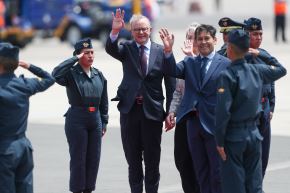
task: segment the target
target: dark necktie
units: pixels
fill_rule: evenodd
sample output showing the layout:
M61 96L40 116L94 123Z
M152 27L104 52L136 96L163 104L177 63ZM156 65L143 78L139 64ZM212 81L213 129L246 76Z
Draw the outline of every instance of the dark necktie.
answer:
M140 48L140 63L143 76L146 76L147 66L147 57L145 52L145 48L147 48L143 45L141 45Z
M201 83L202 82L206 74L206 69L208 61L208 58L207 57L203 57L201 60L200 76Z

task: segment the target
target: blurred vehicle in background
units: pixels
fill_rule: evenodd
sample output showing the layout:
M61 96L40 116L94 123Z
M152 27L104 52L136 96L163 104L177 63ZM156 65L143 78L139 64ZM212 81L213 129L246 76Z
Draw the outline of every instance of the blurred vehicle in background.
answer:
M21 16L23 19L30 21L34 29L37 30L38 34L40 34L42 38L52 37L54 33L54 30L58 27L60 22L65 15L70 10L74 3L74 0L17 0L22 2L21 9L22 7Z
M66 41L73 45L78 39L85 37L90 37L99 40L104 46L111 30L112 14L118 8L125 10L125 22L126 24L125 29L121 30L120 35L119 33L120 40L125 39L131 39L130 27L128 24L129 20L133 14L134 10L133 1L106 1L80 0L75 4L74 4L71 10L67 11L65 15L59 25L55 31L55 36L59 37L62 41ZM148 10L144 4L140 4L142 13L148 16L149 14Z
M11 43L21 48L25 47L27 44L31 42L34 36L35 32L32 25L30 21L25 19L21 17L22 5L23 2L18 0L1 0L1 20L0 37L0 41L10 42Z
M59 25L56 29L54 34L58 37L63 41L66 41L73 45L78 39L85 37L90 37L98 40L105 44L107 38L111 29L112 15L111 13L118 7L112 6L105 2L95 1L82 1L75 4L65 15ZM132 34L127 30L121 30L120 37L124 39L130 39ZM122 9L129 13L131 12L131 3L126 4L122 5Z
M112 13L118 8L125 10L125 18L126 28L119 33L120 39L131 39L130 27L128 23L133 13L141 13L153 20L152 11L150 6L147 2L154 0L81 0L5 0L6 10L5 14L7 23L5 30L0 29L2 41L6 40L18 46L23 47L32 40L35 34L40 34L42 38L53 37L58 37L61 41L65 41L73 45L78 40L85 37L90 37L99 40L104 45L111 29Z

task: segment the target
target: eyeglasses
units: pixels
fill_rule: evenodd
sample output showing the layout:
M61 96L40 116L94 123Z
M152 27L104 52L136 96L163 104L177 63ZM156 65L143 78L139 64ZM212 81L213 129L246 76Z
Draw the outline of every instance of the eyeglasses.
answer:
M148 27L144 27L146 28L137 28L133 29L134 32L139 33L142 31L142 32L146 32L151 28Z

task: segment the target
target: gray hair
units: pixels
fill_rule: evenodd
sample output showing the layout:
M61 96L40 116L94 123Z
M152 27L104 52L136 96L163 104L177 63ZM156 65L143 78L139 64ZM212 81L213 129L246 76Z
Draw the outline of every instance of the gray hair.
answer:
M139 14L134 14L130 19L129 24L130 22L130 26L132 26L133 23L142 19L143 19L147 20L149 25L150 25L149 27L151 27L151 26L150 21L146 16Z
M194 34L196 29L198 28L196 27L200 27L198 26L202 25L196 22L194 22L190 24L187 29L186 34L186 39L189 39L187 38L190 33Z

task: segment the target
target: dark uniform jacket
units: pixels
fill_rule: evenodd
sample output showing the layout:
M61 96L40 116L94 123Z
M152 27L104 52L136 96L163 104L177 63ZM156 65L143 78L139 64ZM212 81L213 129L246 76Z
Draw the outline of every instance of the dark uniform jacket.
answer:
M8 73L0 75L0 142L2 138L17 137L21 136L19 135L24 135L27 127L27 121L29 110L29 97L33 95L38 92L42 92L48 88L54 83L54 79L49 73L34 65L30 65L29 71L30 71L40 78L25 78L22 74L19 78L13 73Z
M286 69L278 63L272 63L273 66L258 64L249 64L244 60L236 60L222 73L218 81L216 116L216 126L217 130L215 135L218 146L223 146L225 140L242 141L248 136L248 130L238 129L240 125L247 125L247 123L252 123L254 124L260 112L259 105L260 104L262 85L274 81L278 79L286 74ZM258 130L255 130L258 137L259 133Z
M117 92L117 96L114 100L119 100L118 108L121 113L127 114L131 109L135 102L137 94L141 94L143 97L143 108L145 115L148 119L159 121L163 121L166 115L163 107L164 99L162 87L162 82L164 78L166 93L166 112L168 112L173 93L175 89L175 79L165 75L162 70L162 66L164 59L163 47L161 45L151 42L150 54L149 58L148 67L148 71L145 77L143 75L140 67L139 50L135 41L127 41L122 43L118 46L117 41L112 42L110 38L107 39L106 49L107 53L118 60L122 62L123 68L123 78Z
M252 64L261 64L274 65L278 65L280 64L277 59L271 56L266 50L259 48L258 47L259 53L260 54L256 57L250 54L248 54L245 56L246 62ZM270 107L270 111L273 112L274 112L275 104L275 89L274 82L269 82L271 83L263 84L262 92L262 96L260 97L264 97L267 100L269 100Z
M220 50L219 50L216 52L223 56L227 57L227 44L223 44L223 45Z
M91 67L91 77L88 77L86 73L83 70L81 66L77 63L79 59L75 56L66 60L60 64L53 70L52 74L55 78L57 83L63 86L66 86L67 95L68 99L70 105L75 106L89 107L91 106L96 107L99 109L103 126L103 129L108 122L108 106L107 85L107 81L101 72L95 68Z

